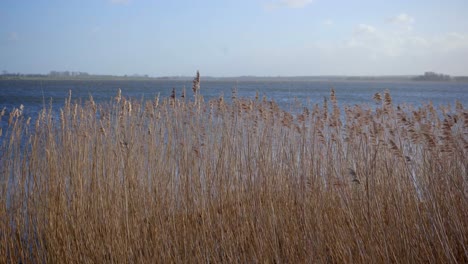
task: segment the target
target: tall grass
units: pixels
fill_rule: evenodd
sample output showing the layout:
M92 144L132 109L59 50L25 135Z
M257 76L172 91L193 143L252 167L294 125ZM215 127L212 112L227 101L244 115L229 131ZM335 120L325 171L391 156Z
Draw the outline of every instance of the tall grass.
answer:
M375 106L362 105L339 107L334 91L323 105L298 105L290 112L281 109L276 103L265 98L243 99L234 94L230 104L223 97L206 102L194 83L194 98L176 96L144 101L125 98L120 93L109 103L95 103L92 98L82 104L73 101L71 95L59 113L51 108L43 109L32 125L17 108L2 119L10 123L2 133L0 181L0 263L179 263L220 262L243 263L377 263L381 262L416 263L468 263L468 112L460 103L453 109L428 104L418 108L393 105L389 93L375 94Z

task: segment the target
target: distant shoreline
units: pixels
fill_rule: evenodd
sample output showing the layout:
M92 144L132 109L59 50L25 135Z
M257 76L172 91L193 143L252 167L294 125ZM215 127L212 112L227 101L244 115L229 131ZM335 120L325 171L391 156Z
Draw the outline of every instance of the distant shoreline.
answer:
M416 78L419 76L379 76L375 77L371 76L308 76L286 77L264 77L250 76L228 77L211 77L202 77L202 81L251 82L321 82L319 81L328 82L402 82L453 83L463 83L468 82L468 77L464 76L457 77L453 77L449 80L421 80ZM16 80L23 81L192 81L194 77L188 77L184 76L180 77L142 77L106 76L71 77L30 76L0 76L0 81L11 81Z

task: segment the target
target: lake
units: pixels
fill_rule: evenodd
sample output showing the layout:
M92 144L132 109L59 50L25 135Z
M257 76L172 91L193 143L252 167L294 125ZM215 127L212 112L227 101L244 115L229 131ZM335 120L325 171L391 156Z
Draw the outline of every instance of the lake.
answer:
M282 107L286 109L292 105L295 100L310 104L323 103L324 97L329 97L331 88L335 88L339 106L361 104L375 105L372 98L375 93L389 90L395 104L411 104L415 106L419 106L430 101L436 106L443 105L454 105L457 99L464 105L468 105L468 83L442 82L394 82L372 81L241 81L205 81L201 79L201 93L206 100L224 95L225 99L229 101L233 88L237 88L237 97L255 98L257 91L261 97L265 95L269 100L273 99ZM156 80L146 81L99 81L81 80L77 81L65 80L0 80L0 110L6 107L7 111L24 104L24 114L34 118L37 112L41 110L44 105L48 106L52 102L53 107L57 110L62 107L71 89L73 99L85 101L91 94L96 102L110 101L117 93L118 89L122 90L122 96L140 99L152 99L159 94L162 98L169 96L174 87L179 97L184 86L189 99L193 94L191 89L192 81L184 81ZM5 127L7 119L3 117L1 127Z

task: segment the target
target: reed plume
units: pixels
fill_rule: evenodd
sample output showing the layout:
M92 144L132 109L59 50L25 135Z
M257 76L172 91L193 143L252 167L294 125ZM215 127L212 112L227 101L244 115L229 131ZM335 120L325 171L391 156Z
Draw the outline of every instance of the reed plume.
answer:
M197 71L196 75L193 81L193 84L192 89L194 94L197 94L199 92L200 88L200 74L198 70Z

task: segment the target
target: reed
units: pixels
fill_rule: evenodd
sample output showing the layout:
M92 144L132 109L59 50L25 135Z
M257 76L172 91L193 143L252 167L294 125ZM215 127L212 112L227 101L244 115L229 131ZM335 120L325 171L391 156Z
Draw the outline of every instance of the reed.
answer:
M74 102L70 94L57 120L54 109L44 108L32 125L19 108L2 117L8 120L9 126L0 133L3 143L0 154L0 263L208 263L230 262L235 263L380 263L468 263L468 112L460 102L455 109L446 107L439 112L430 104L417 108L403 105L394 106L389 92L375 95L376 107L363 105L339 107L334 90L329 98L333 111L329 113L326 99L323 105L298 105L290 111L283 110L273 101L237 97L234 91L230 104L222 98L205 101L199 93L199 73L193 85L194 99L176 95L175 88L171 97L144 101L126 98L120 91L115 99L107 103L95 103L92 98L82 104Z

